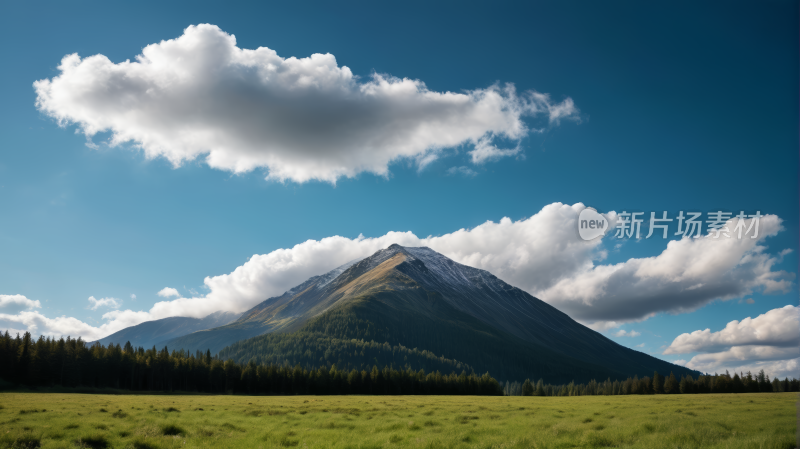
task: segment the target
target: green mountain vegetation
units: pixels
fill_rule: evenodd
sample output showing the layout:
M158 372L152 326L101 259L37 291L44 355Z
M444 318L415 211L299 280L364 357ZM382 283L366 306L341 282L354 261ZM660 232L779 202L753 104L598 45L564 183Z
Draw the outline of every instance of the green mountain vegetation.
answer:
M194 333L169 341L169 347L217 352L221 358L243 363L286 363L311 368L336 366L345 369L369 370L373 365L407 369L446 370L445 365L490 373L499 379L520 380L527 378L542 378L551 383L588 382L592 379L642 377L658 371L698 377L699 373L621 346L573 320L549 305L483 271L458 264L426 248L405 248L394 245L361 261L313 278L280 296L267 300L243 314L239 320L226 326Z
M429 301L427 315L408 308L401 292L382 292L356 297L342 306L314 318L300 329L290 333L272 333L234 343L219 352L220 358L246 363L252 360L257 363L286 363L307 366L336 366L351 369L369 369L372 365L400 367L411 367L428 371L440 369L442 361L450 360L440 355L446 354L457 368L473 369L478 372L490 372L500 379L521 379L527 376L546 377L554 382L587 381L594 376L626 376L622 373L578 361L523 341L490 327L471 317L451 308L435 295L416 288L411 294L425 295L429 298L414 298L420 302Z

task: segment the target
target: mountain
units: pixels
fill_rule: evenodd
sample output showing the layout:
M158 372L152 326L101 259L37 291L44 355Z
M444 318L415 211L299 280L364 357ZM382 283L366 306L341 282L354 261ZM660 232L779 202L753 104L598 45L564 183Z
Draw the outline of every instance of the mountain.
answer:
M234 342L280 330L283 328L281 319L271 320L264 315L291 302L294 297L303 292L314 291L320 291L359 260L353 260L325 274L313 277L286 292L281 296L270 298L244 313L236 320L227 325L194 333L190 335L177 336L166 343L171 347L187 349L193 351L199 349L204 351L208 349L215 354L223 348ZM303 304L304 300L299 300L299 306ZM291 307L286 312L291 313Z
M226 325L236 320L240 315L230 312L217 311L201 319L186 317L171 317L142 323L123 329L96 342L104 345L113 344L123 345L128 341L135 347L151 348L153 346L162 347L171 339L194 332Z
M192 333L169 341L170 348L210 350L222 357L244 362L298 363L311 366L336 364L339 369L365 369L386 364L427 370L458 366L489 373L500 379L543 378L550 383L650 375L656 370L662 373L674 372L678 376L695 372L625 347L578 323L548 304L482 270L459 264L428 248L392 246L358 262L348 264L321 276L314 277L281 295L264 301L228 325Z

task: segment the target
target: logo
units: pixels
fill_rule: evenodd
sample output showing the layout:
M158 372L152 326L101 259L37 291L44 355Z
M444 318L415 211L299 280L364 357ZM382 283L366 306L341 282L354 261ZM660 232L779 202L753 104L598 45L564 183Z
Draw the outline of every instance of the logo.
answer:
M585 240L591 240L603 235L604 235L609 226L607 219L593 208L588 207L580 212L578 223L580 237Z

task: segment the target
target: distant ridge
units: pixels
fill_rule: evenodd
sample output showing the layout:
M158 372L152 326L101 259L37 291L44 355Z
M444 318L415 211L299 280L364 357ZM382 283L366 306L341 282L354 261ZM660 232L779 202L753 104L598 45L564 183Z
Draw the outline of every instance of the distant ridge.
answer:
M129 327L96 341L96 342L104 345L115 344L123 345L128 341L135 347L150 348L154 346L161 348L171 339L198 331L225 325L236 320L241 315L230 312L217 311L201 319L186 317L171 317L142 323Z

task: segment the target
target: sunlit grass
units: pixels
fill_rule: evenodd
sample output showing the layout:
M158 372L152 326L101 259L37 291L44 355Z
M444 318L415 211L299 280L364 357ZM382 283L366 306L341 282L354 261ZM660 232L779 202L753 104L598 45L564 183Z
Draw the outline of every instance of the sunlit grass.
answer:
M348 448L408 447L433 448L542 448L593 447L658 448L769 448L786 449L795 447L796 393L652 396L520 397L411 396L298 396L280 397L228 396L86 395L80 394L0 393L0 448L118 448L147 449L182 447L237 448L247 447Z

